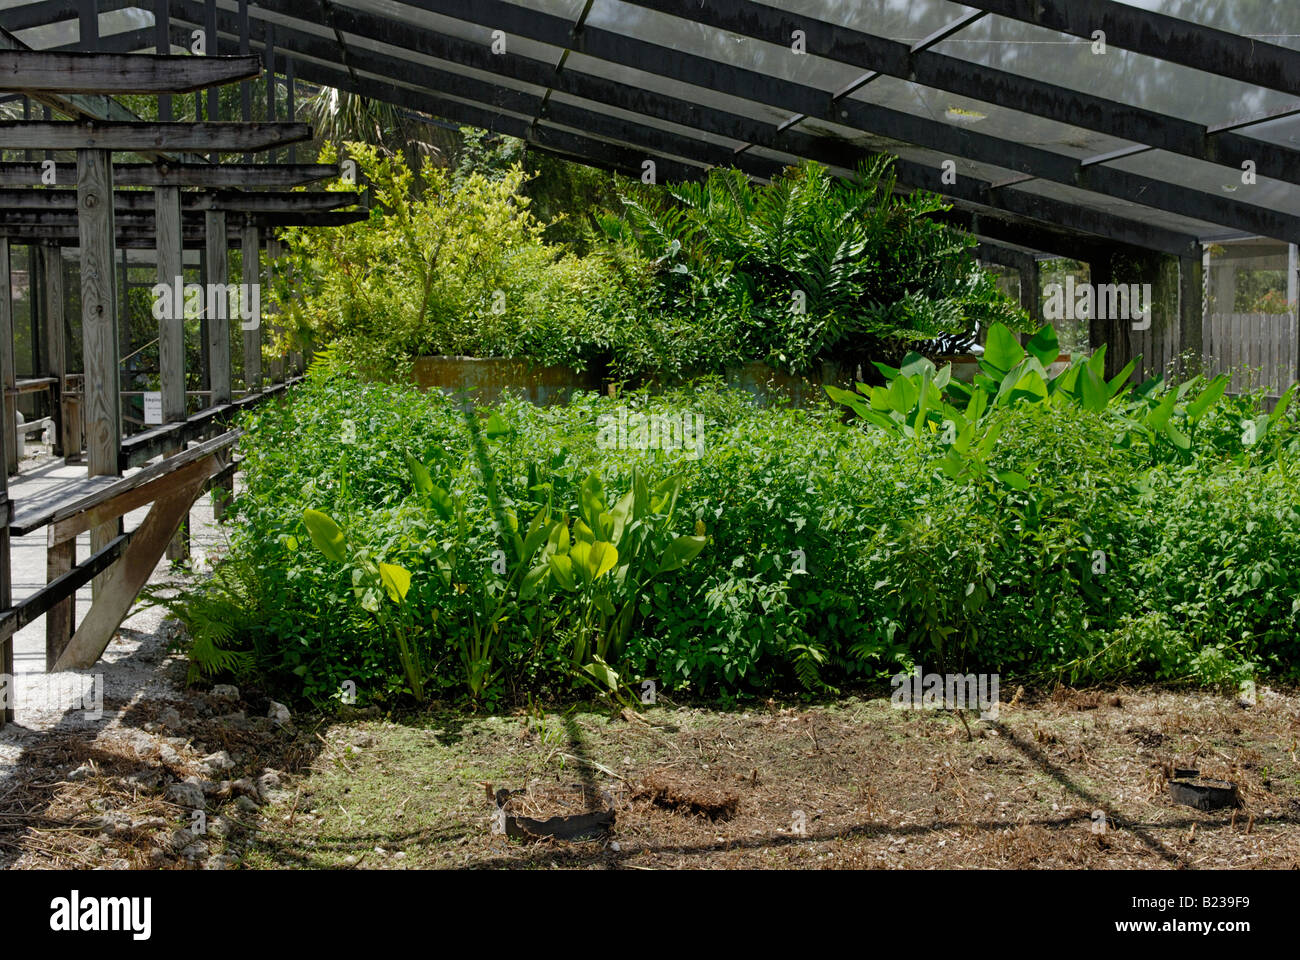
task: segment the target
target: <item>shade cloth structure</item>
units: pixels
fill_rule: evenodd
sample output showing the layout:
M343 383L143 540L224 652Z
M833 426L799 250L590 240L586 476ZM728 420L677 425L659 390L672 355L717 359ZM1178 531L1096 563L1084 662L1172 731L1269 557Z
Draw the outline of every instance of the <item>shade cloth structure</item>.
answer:
M989 230L1007 237L1006 224L1045 227L1054 238L1049 253L1086 252L1098 240L1191 258L1202 242L1253 236L1300 241L1300 48L1300 9L1266 0L1213 4L1182 0L990 0L961 4L940 0L768 0L408 0L98 0L98 49L153 51L160 19L181 51L197 29L217 26L207 52L270 54L298 77L526 139L538 148L663 181L699 175L708 166L734 164L757 176L770 176L786 164L811 157L847 174L865 151L896 153L901 184L942 191ZM65 0L9 1L0 23L36 49L77 49L85 5Z

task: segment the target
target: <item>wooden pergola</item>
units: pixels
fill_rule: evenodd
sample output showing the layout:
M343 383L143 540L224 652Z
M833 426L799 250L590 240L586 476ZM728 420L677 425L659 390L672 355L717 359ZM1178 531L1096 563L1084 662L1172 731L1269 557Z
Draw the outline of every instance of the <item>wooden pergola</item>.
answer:
M123 430L117 260L128 250L154 251L158 284L184 282L186 250L200 251L207 288L261 285L265 267L273 271L282 250L275 231L286 226L348 224L366 218L357 192L288 190L339 176L335 165L251 162L254 156L311 138L308 126L291 120L263 122L244 121L144 121L112 98L126 93L159 95L161 116L170 117L169 95L208 90L211 117L216 85L254 81L262 72L261 58L35 51L0 29L0 95L20 94L45 107L43 118L0 122L0 150L27 152L24 161L0 162L0 384L5 389L0 435L8 469L0 475L0 694L5 698L4 722L13 720L13 633L44 614L47 670L88 669L98 660L164 552L177 560L186 554L185 521L196 498L211 487L219 511L234 472L232 420L240 411L286 389L304 371L302 352L276 358L264 372L261 316L242 322L243 390L232 389L231 305L224 296L208 299L202 318L204 402L195 414L187 408L184 312L165 310L157 331L162 422L127 436ZM18 471L18 400L24 393L49 391L56 454L86 465L86 475L46 497L10 500L7 474ZM15 375L10 246L30 245L41 281L39 331L43 370L21 381ZM10 537L48 528L47 585L17 606L11 600ZM72 257L79 267L83 371L69 370L65 325L64 260ZM95 599L81 623L76 623L74 593L93 578ZM75 151L76 163L34 160L32 151ZM147 505L151 508L139 528L124 534L122 516ZM90 558L78 563L75 538L90 532ZM240 276L229 276L229 249L242 250ZM244 163L211 162L219 154L243 154ZM115 153L145 158L115 163Z

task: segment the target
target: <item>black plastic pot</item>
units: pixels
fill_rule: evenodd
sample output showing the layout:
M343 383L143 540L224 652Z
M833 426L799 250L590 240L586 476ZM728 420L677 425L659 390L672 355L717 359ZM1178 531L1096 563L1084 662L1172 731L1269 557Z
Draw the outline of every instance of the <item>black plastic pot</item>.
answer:
M1190 806L1204 811L1241 806L1236 785L1229 781L1205 778L1170 779L1169 786L1171 798L1177 803Z

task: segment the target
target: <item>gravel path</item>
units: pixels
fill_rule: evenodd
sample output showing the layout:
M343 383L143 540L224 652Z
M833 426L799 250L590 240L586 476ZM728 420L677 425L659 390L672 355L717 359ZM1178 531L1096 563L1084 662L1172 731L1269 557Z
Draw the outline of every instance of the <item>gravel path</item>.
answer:
M166 651L171 634L162 607L146 607L138 601L92 672L45 673L45 617L41 617L18 632L13 639L16 695L16 722L0 728L0 782L10 776L24 749L45 731L85 727L89 739L120 726L120 716L131 705L142 700L178 700L183 697L184 659ZM46 583L47 528L12 540L12 592L15 602L30 596ZM84 465L64 466L61 461L37 455L23 460L21 477L10 480L10 497L20 501L65 480L84 476ZM191 549L196 558L218 552L224 544L224 532L213 521L210 495L204 494L191 510ZM165 557L152 576L150 583L184 582L189 575L171 570ZM88 691L92 704L100 691L115 709L104 709L102 716L88 715L81 702ZM92 602L89 583L77 592L77 622L84 617ZM136 529L149 510L145 507L125 515L124 529ZM78 537L78 559L83 562L89 554L89 533Z

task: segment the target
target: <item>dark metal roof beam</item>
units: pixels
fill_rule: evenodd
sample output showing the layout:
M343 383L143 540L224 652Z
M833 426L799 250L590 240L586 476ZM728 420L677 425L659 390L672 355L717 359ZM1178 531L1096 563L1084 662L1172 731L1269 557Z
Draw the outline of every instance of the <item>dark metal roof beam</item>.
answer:
M1300 52L1113 0L962 0L966 5L1052 30L1091 40L1094 31L1102 30L1109 45L1254 85L1300 96Z
M699 167L667 161L652 151L672 152L678 159L708 166L721 159L717 147L698 140L617 119L621 139L631 150L541 125L530 132L526 120L388 85L360 78L365 86L355 92L411 107L441 114L461 122L515 136L564 155L639 177L643 159L655 159L661 181L698 178L704 171ZM939 183L940 171L905 161L896 161L899 182L914 188L930 189L970 204L1024 218L1043 221L1039 229L1051 230L1053 224L1093 235L1093 241L1078 237L1071 242L1074 248L1105 240L1184 256L1197 249L1197 238L1047 198L1012 191L994 192L989 184L971 177L962 178L958 188ZM800 147L829 165L852 168L866 153L856 148L803 134L785 135L781 148L801 157ZM783 166L780 162L748 154L735 158L735 165L755 176L770 178ZM346 86L352 79L340 71L302 62L303 76L312 71L317 82ZM585 129L598 118L565 113L563 122ZM553 114L559 104L551 103L548 112Z
M1300 150L1265 143L1232 131L1276 117L1259 117L1214 130L1188 120L931 51L911 47L903 43L746 0L711 0L706 5L693 0L626 0L634 4L776 44L784 43L794 29L804 30L811 54L1003 107L1239 170L1244 160L1254 161L1258 174L1300 185Z
M1002 166L1037 177L1243 231L1300 243L1300 217L1106 167L1085 167L1071 157L859 101L832 103L830 93L591 27L567 41L584 54L711 89L922 146L951 156ZM371 54L375 62L366 69L384 76L400 69L403 80L484 102L495 102L485 88L500 90L478 80L410 63L395 63L389 58ZM379 42L397 42L402 34L423 34L392 23L385 30L356 12L338 9L335 22L384 34ZM471 66L503 72L501 62L511 55L494 55L481 48ZM459 17L485 18L497 13L495 0L483 0L471 9L460 8ZM287 47L320 46L323 41L298 32L283 41ZM190 0L174 0L173 7L191 16L200 5ZM535 39L552 34L559 28L553 23L527 35ZM420 7L443 7L446 0L420 0ZM548 80L562 90L562 81L572 70ZM542 22L565 20L537 13ZM265 0L268 9L286 0ZM517 112L531 112L520 104ZM325 58L323 49L314 55Z

